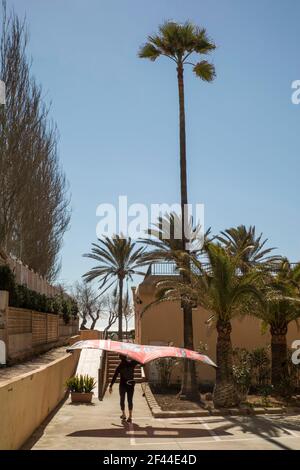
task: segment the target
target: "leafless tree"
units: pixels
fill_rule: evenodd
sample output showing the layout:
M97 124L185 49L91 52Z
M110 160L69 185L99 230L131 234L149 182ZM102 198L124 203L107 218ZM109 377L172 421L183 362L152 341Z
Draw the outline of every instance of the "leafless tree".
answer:
M99 319L106 316L106 311L105 307L106 303L106 299L99 298L91 285L84 281L80 283L78 282L74 285L73 294L76 299L78 304L79 314L82 320L80 327L81 330L86 329L94 329ZM88 323L91 319L91 324L87 327Z
M113 296L112 298L107 296L106 298L105 307L105 314L106 326L104 330L105 335L109 330L116 322L118 318L118 300Z
M132 305L130 302L129 295L128 291L127 291L123 299L123 315L125 322L125 328L126 334L128 333L129 325L130 322L134 316L134 310Z
M104 306L105 318L107 321L107 325L103 331L108 331L111 327L118 319L119 303L119 297L116 290L111 295L107 295L104 302ZM132 318L134 314L132 306L130 303L128 291L127 291L122 300L122 305L123 319L125 322L125 326L126 334L128 331L129 323Z
M59 162L57 145L58 135L56 127L49 118L49 109L42 100L42 90L31 73L30 62L27 56L28 35L25 21L21 21L14 12L7 14L6 2L2 1L2 31L0 41L0 78L6 83L6 106L0 106L0 243L7 252L14 254L36 271L50 280L54 279L59 269L59 254L63 237L70 220L68 189L65 177Z

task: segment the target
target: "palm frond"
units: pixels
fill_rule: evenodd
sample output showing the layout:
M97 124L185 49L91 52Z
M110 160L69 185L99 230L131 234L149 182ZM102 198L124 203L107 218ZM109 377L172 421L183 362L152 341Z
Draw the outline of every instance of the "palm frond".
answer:
M205 60L203 60L199 62L194 66L193 70L197 77L204 81L208 82L212 82L216 76L215 68L213 64L210 63Z

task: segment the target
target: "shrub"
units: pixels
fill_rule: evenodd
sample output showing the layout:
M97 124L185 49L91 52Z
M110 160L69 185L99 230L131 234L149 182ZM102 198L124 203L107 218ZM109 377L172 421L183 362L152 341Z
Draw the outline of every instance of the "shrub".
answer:
M251 354L245 349L240 349L236 348L233 352L234 363L233 366L233 376L237 391L241 400L246 399L251 383L252 372L251 367L251 362L250 358Z
M78 311L78 306L74 298L64 296L63 293L54 297L48 297L44 294L41 294L30 289L26 286L17 284L15 278L14 274L8 266L0 266L0 290L5 290L9 292L9 305L12 307L23 308L33 310L40 312L59 314L63 315L66 324L70 321L71 316L77 317Z
M246 349L235 348L233 351L233 376L238 391L242 399L244 399L249 391L250 387L258 393L266 397L274 391L270 384L271 369L270 368L271 363L269 353L269 348L261 347L248 352Z
M297 392L300 390L300 364L294 364L292 360L292 356L293 352L292 350L288 350L288 372L292 385Z
M157 368L159 376L159 383L163 391L169 388L170 386L171 375L174 368L174 367L180 363L177 358L170 358L164 357L166 358L160 358L156 360L155 361L155 365Z
M268 384L270 381L271 370L270 368L271 364L269 350L268 348L261 347L255 349L250 353L250 357L252 373L252 385L258 387Z
M5 266L0 266L0 290L4 290L10 292L14 290L16 284L15 280L15 276L11 270L8 266L4 265Z

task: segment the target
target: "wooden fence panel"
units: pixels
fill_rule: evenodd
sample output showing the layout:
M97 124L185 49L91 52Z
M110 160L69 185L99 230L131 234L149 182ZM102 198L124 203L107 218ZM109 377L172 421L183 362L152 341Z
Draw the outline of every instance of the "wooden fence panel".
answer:
M57 315L51 314L47 314L47 341L48 343L51 342L58 340L59 336L58 328L59 324L59 316Z
M42 344L47 342L47 314L44 313L32 312L32 342L33 346L36 345Z
M31 333L32 329L32 314L31 310L16 308L9 307L8 312L8 334L11 335L26 333Z

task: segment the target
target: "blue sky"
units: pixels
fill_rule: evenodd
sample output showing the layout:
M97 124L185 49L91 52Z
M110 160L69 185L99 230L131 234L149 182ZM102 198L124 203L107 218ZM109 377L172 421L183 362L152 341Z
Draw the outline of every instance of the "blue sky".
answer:
M14 6L17 13L26 15L30 33L29 52L33 59L33 72L43 87L46 100L52 99L51 113L60 131L59 153L71 187L73 212L71 227L64 239L60 279L69 284L78 279L91 266L91 262L81 256L96 239L96 206L102 202L116 203L119 195L127 195L130 203L144 203L177 202L179 197L178 114L176 74L174 64L165 58L153 63L137 58L137 51L149 33L153 33L165 18L182 22L188 19L205 28L219 47L212 56L218 79L212 84L206 84L195 78L189 69L185 73L186 96L189 197L192 203L205 203L205 227L212 226L213 232L240 224L255 224L281 253L294 261L300 260L299 177L300 172L299 147L300 107L291 103L291 82L300 78L299 32L300 4L299 0L184 0L86 0L8 0L8 6Z

